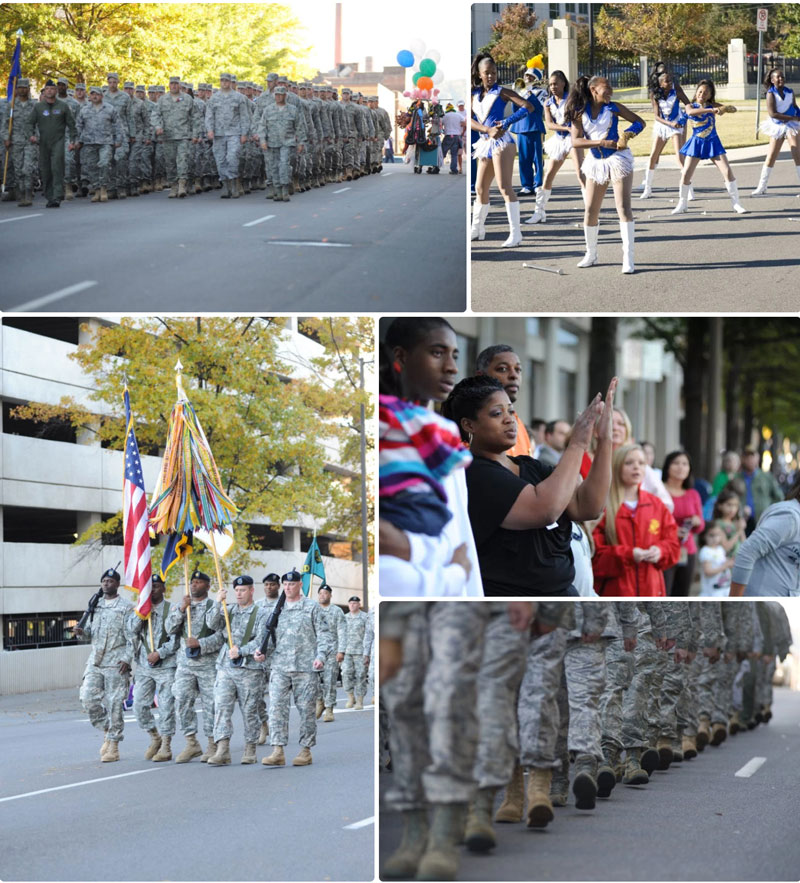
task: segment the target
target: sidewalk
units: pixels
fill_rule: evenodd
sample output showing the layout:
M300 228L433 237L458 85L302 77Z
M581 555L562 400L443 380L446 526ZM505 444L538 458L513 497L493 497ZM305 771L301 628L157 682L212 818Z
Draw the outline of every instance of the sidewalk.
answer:
M83 711L79 697L79 684L74 687L62 689L0 696L0 720L7 720L23 718L37 718L47 714L63 712L78 713L83 717Z

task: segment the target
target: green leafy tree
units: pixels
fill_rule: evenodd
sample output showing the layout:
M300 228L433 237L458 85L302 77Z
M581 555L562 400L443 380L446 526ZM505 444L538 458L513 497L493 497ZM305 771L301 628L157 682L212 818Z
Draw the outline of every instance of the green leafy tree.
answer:
M800 4L794 3L783 3L770 10L770 24L773 14L776 21L775 31L777 31L775 48L785 55L791 57L800 57Z
M546 23L537 25L537 16L524 4L507 5L500 17L492 26L492 33L489 43L481 50L490 52L497 62L518 63L522 72L528 58L532 57L541 53L546 54L547 46Z
M707 4L639 3L605 4L598 14L595 24L596 43L607 50L625 53L643 54L655 59L665 56L685 54L703 49L707 30L704 25L708 12Z

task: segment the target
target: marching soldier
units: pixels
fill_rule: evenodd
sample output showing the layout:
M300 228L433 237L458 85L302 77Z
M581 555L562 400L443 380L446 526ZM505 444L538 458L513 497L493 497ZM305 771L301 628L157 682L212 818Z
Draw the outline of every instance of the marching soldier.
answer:
M366 671L364 663L364 639L368 617L366 613L360 609L360 597L352 596L348 601L349 613L344 617L347 627L346 649L342 671L343 688L349 697L345 707L350 708L363 709L363 700L366 693Z
M11 108L4 104L3 134L6 149L11 151L11 159L13 165L20 208L33 205L33 187L38 161L38 149L32 139L35 133L36 102L30 99L30 86L28 78L18 78L13 109L13 124L10 140L8 134L8 114Z
M93 86L90 90L90 104L81 110L77 123L77 141L81 147L82 166L88 179L92 192L91 202L108 202L108 188L112 155L114 147L119 145L126 135L114 105L105 103L101 87Z
M69 149L69 144L65 141L65 197L68 202L73 199L73 186L78 186L77 163L76 165L77 152ZM68 80L64 76L57 79L57 97L69 105L75 121L83 105L75 97L68 95ZM85 86L83 92L83 103L85 103ZM76 93L78 86L76 84Z
M150 735L151 741L144 755L144 759L159 762L172 760L171 739L175 732L175 704L173 689L177 665L176 651L179 643L178 634L167 634L166 621L171 607L170 602L164 600L165 584L159 575L153 575L152 579L150 623L155 646L150 645L150 624L132 612L130 619L130 628L133 638L137 664L134 689L134 710L139 726ZM152 702L158 691L159 719L157 727L152 711Z
M264 105L257 127L260 144L268 159L275 194L274 201L289 201L290 168L292 155L297 152L302 154L306 137L305 121L300 108L287 104L287 91L285 86L279 84L274 91L274 101Z
M206 107L205 126L208 138L211 143L220 178L225 186L225 192L221 194L221 198L239 198L241 191L238 177L239 159L242 145L246 143L250 130L250 117L246 104L246 98L232 88L232 75L223 72L220 76L220 90L213 94Z
M134 606L117 595L121 576L115 569L108 569L101 577L102 596L85 628L75 627L74 636L83 643L91 642L92 647L86 666L80 691L80 699L91 724L105 733L100 755L102 762L114 762L120 760L118 744L123 738L124 721L123 704L129 689L133 647L127 627L127 619Z
M76 132L75 121L69 105L56 97L56 86L52 80L48 80L40 101L36 106L34 143L39 143L39 165L44 193L47 200L47 207L59 207L64 197L64 150L73 151Z
M267 704L265 698L268 689L272 652L272 648L270 648L262 665L263 673L263 680L257 705L258 714L261 725L258 741L259 746L265 744L269 733ZM265 597L255 603L264 609L267 619L272 612L279 599L280 587L280 576L275 573L269 573L261 580L264 587Z
M163 137L167 179L170 189L169 198L186 197L192 144L197 142L200 132L200 123L193 111L193 100L190 95L181 92L181 82L179 77L171 76L169 82L169 93L159 101L154 112L155 134Z
M321 696L317 700L316 715L317 719L324 713L323 722L332 722L334 718L333 710L336 704L336 683L338 675L339 666L344 659L347 642L347 627L344 614L338 606L331 603L332 591L328 583L323 583L318 590L318 600L322 611L327 621L328 627L332 640L332 648L325 662L325 666L321 676Z
M117 111L123 135L120 143L114 145L110 169L110 180L109 199L125 199L127 195L128 177L128 161L130 144L129 119L129 112L130 96L125 92L119 90L119 77L117 73L112 72L107 74L108 89L104 96L104 102L113 106Z

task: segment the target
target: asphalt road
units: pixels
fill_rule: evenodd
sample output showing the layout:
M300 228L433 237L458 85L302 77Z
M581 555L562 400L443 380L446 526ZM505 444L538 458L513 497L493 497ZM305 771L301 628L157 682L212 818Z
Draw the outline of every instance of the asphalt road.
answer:
M619 223L612 195L606 195L601 213L597 266L580 270L576 265L585 254L582 199L573 168L559 172L548 204L546 224L523 225L524 243L508 250L497 247L508 237L508 224L502 200L493 186L485 240L471 242L471 304L474 311L576 312L695 312L736 311L797 312L800 308L797 275L800 264L800 185L792 161L781 158L776 165L766 197L749 197L758 183L762 160L732 163L746 215L734 214L719 171L711 164L700 163L693 178L695 197L686 215L670 215L677 201L678 174L673 157L666 157L656 172L654 195L650 200L639 200L639 190L633 192L632 206L636 223L635 274L622 276ZM534 196L522 197L521 218L527 218L535 208ZM562 271L562 275L522 267L523 262ZM642 182L642 171L634 172L635 186Z
M575 810L572 795L568 807L556 808L554 821L545 829L528 829L524 823L495 825L498 847L487 855L461 850L460 881L522 880L679 881L799 880L800 876L800 841L797 836L797 809L800 790L800 693L776 687L773 719L768 725L730 737L718 748L709 747L695 759L656 773L648 786L628 787L618 784L607 801L600 801L593 812ZM399 815L380 811L380 849L382 860L400 843ZM766 760L749 778L735 775L755 756ZM380 786L384 788L390 774L380 774Z
M0 203L0 310L75 312L108 311L248 311L335 312L458 311L466 309L465 176L414 174L411 166L396 162L381 174L311 190L284 203L265 200L262 190L235 200L220 200L218 190L180 200L167 198L167 191L97 205L84 198L62 203L59 209L46 209L40 192L31 208L20 208L14 203Z
M231 766L214 768L195 760L188 764L146 762L141 758L150 739L126 713L125 738L120 746L121 762L103 765L98 759L102 736L89 725L77 699L77 689L0 698L0 879L53 881L92 880L286 881L303 880L366 881L374 877L373 710L345 711L341 695L334 723L321 724L311 766L272 768L259 763L271 748L258 746L258 765L239 765L243 747L241 717L235 711ZM296 754L298 715L291 709L288 760ZM174 741L181 750L184 737L177 735Z

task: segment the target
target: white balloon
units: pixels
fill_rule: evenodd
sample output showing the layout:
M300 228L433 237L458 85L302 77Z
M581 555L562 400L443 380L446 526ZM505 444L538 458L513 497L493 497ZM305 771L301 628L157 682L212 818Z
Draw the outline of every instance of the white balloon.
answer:
M425 57L425 51L426 47L424 42L419 38L414 38L408 45L408 49L414 54L416 58L421 58Z
M441 58L441 54L438 50L434 49L429 49L426 56L432 60L438 65Z
M432 78L433 83L437 85L441 83L444 79L444 74L441 69L437 69Z

